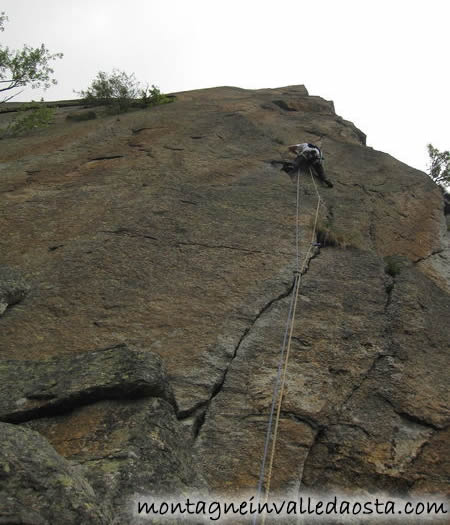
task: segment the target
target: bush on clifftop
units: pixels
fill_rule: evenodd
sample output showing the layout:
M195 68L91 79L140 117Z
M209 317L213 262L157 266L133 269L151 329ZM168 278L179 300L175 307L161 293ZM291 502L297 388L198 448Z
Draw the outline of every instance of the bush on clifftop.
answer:
M153 84L151 90L147 85L144 89L136 79L134 73L129 75L123 71L115 70L110 74L100 71L87 89L77 92L84 99L87 104L94 105L107 105L110 109L111 113L122 113L127 111L134 107L146 107L171 102L171 99L165 95L161 94L160 90Z

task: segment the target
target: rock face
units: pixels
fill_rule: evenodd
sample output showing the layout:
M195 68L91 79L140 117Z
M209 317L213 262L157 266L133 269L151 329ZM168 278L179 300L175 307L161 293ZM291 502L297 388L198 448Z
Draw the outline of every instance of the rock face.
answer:
M114 347L73 356L65 356L42 361L28 361L6 360L0 363L0 421L19 422L41 417L53 413L62 413L75 407L106 399L130 398L149 396L161 398L174 404L173 396L162 368L161 360L155 354L130 348L123 343Z
M272 162L286 157L287 145L298 142L320 142L326 159L325 168L334 188L318 187L322 199L317 237L323 245L314 248L302 281L271 487L281 492L301 486L305 489L385 491L401 495L442 494L448 491L448 388L449 236L441 193L426 175L365 144L365 134L335 114L333 103L309 95L303 85L277 89L249 90L221 88L179 93L174 103L128 114L85 121L64 118L84 109L59 108L54 126L24 138L1 140L0 190L2 194L0 264L19 274L27 287L0 284L1 378L0 419L6 428L41 436L49 455L66 467L74 468L111 513L125 523L127 505L134 493L174 494L197 488L231 494L256 488L283 333L293 289L295 262L296 185ZM302 257L310 247L317 196L310 176L300 176L299 242ZM52 491L42 486L42 511L32 523L71 523L46 516ZM107 512L83 523L103 523Z
M74 466L55 452L49 443L36 432L9 424L0 423L0 437L2 445L0 449L0 477L1 481L0 492L0 522L7 524L30 524L43 525L57 523L77 524L84 523L99 525L111 523L111 516L105 510L92 488Z
M3 315L7 308L20 302L25 297L29 290L29 286L20 274L20 273L8 267L0 266L0 316Z

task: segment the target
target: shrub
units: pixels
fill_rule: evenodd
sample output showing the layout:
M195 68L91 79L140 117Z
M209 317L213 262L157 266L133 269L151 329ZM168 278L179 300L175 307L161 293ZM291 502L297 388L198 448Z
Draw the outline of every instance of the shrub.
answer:
M153 85L151 89L147 86L141 92L141 100L144 106L149 106L163 104L172 102L172 98L171 98L166 95L162 94L157 86Z
M397 257L393 256L388 256L384 259L386 264L385 267L385 273L391 276L392 277L396 277L400 272L402 268L402 262Z
M151 90L147 85L143 90L133 74L129 75L127 73L115 69L110 75L104 72L99 72L89 88L85 91L77 92L84 100L87 104L96 105L107 105L113 114L126 112L133 107L144 107L171 102L170 98L162 94L158 88L153 84Z
M343 232L339 231L333 226L331 224L328 219L319 218L316 229L316 240L324 247L337 247L345 249L354 248L359 248L364 244L360 234L354 231L349 231ZM313 226L313 220L311 220L311 226Z
M29 104L25 104L18 109L19 115L23 113L23 116L18 116L9 124L4 133L5 136L15 136L24 134L33 130L47 127L52 121L54 114L54 110L44 104L40 104L33 102Z
M115 70L110 74L100 71L87 90L78 92L87 104L96 105L108 105L113 113L119 113L127 111L130 107L133 100L137 98L139 91L139 85L135 79L134 74L128 75L124 72Z

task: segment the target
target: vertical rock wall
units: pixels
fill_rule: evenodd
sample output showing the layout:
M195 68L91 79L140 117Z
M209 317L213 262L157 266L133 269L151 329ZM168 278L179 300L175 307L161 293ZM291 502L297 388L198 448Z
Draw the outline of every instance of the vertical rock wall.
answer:
M83 122L67 122L62 108L53 127L25 138L2 140L0 183L2 195L0 253L2 415L6 439L12 432L39 433L61 456L61 469L78 468L88 488L80 488L88 505L92 497L104 500L107 509L91 523L106 523L114 516L126 516L126 504L135 492L182 492L194 487L232 493L256 488L278 357L293 287L296 187L271 161L285 158L287 145L300 141L321 142L331 189L318 186L323 202L318 223L322 246L313 250L300 293L272 485L277 492L294 488L387 491L400 494L443 493L447 488L448 359L449 247L441 193L425 174L365 145L365 134L335 114L333 104L308 94L302 85L272 90L210 89L178 94L175 103L148 110ZM316 197L313 181L303 175L300 182L300 254L309 248ZM42 510L41 523L55 522ZM75 514L63 523L79 523Z

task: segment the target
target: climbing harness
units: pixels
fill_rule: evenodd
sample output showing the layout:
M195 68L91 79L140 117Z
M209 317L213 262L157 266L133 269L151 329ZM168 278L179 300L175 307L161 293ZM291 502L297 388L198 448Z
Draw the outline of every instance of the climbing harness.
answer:
M285 385L296 311L302 276L305 272L312 249L321 244L316 242L316 234L319 211L322 200L317 187L311 168L309 170L311 177L317 196L317 203L311 241L308 250L300 267L299 238L299 220L300 186L299 182L300 178L300 169L298 170L297 179L296 206L296 261L294 273L294 281L293 288L280 356L273 394L261 465L257 491L257 500L260 501L264 482L267 457L269 453L269 446L271 441L270 453L264 499L264 503L267 503L269 495L278 434L278 430ZM263 514L261 525L265 525L266 514ZM256 525L257 515L255 514L252 524Z

